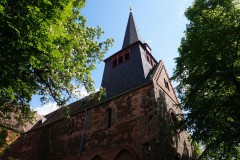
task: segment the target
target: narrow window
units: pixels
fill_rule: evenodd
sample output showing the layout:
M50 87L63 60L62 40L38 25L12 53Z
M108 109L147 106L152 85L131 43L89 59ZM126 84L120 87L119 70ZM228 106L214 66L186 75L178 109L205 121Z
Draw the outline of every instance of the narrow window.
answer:
M117 65L117 59L113 59L113 62L112 67L116 67Z
M108 128L110 128L112 123L112 112L111 108L108 108L107 111L107 124Z
M168 82L165 80L165 77L164 79L164 83L166 88L170 91Z
M124 57L124 61L130 60L129 59L129 53L130 52L126 53Z
M147 56L147 61L150 62L150 58L151 57Z
M153 66L153 61L151 59L150 64L151 62L151 66Z
M75 127L74 123L75 125L75 120L74 117L71 121L71 123L69 123L70 131L71 134L73 134L74 130L74 125Z
M120 64L123 63L123 56L120 56L118 60L119 65Z

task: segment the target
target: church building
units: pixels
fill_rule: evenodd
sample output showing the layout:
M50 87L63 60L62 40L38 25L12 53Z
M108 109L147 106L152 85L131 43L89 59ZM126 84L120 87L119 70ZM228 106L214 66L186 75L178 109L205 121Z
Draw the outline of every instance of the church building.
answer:
M132 11L130 11L122 47L119 51L104 60L105 66L102 81L102 86L106 91L106 96L99 101L95 100L89 96L73 103L68 105L71 117L69 121L65 119L63 109L59 109L47 115L33 126L34 127L22 135L16 142L11 145L9 150L3 155L3 159L9 156L23 160L148 160L152 159L161 160L187 160L193 159L194 154L191 142L187 131L181 131L174 127L182 117L182 111L163 62L155 59L151 53L151 49L149 45L141 41L139 33L135 23Z

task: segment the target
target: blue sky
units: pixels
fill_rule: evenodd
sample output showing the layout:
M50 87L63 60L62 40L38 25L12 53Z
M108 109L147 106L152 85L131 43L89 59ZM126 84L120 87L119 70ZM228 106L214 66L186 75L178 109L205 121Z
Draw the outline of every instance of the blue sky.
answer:
M162 59L170 77L172 75L175 65L174 58L178 56L177 48L179 47L181 39L184 35L184 31L188 22L184 15L184 10L192 4L193 0L100 0L88 0L85 6L80 13L86 17L88 26L95 27L98 25L103 29L105 33L102 37L102 40L110 37L114 39L114 45L105 56L105 59L121 49L129 14L130 2L133 8L133 15L141 37L141 40L147 42L152 49L152 54L155 58L158 61ZM46 114L57 108L56 103L50 102L42 106L37 95L33 99L31 102L31 106L39 111L40 114ZM95 82L95 88L100 89L104 66L104 62L97 63L97 68L92 72L92 76Z

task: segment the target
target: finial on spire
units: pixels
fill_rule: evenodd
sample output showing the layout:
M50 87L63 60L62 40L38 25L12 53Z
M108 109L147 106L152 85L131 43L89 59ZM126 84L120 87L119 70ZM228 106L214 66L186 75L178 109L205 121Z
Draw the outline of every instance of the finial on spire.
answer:
M131 13L133 8L132 7L132 3L130 1L130 11Z
M133 14L134 13L130 12L129 15L128 21L125 33L123 44L122 48L125 48L134 43L140 40L141 40L136 25L134 21Z

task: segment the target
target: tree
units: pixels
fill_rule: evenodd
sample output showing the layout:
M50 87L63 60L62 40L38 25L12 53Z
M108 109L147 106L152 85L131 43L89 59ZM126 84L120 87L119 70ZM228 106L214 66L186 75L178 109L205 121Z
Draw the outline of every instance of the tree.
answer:
M1 0L0 3L0 121L1 127L5 126L1 124L7 119L14 119L21 123L32 118L32 112L29 105L32 95L37 94L42 96L41 101L46 102L50 98L56 101L59 106L63 106L72 97L74 90L80 86L84 86L89 91L93 91L93 81L91 78L91 72L95 67L96 62L102 59L104 54L112 44L113 40L108 38L106 41L100 41L100 37L103 32L100 27L94 28L86 26L86 19L80 15L81 8L85 6L85 0L41 0L37 1L21 0L14 1L8 0Z
M231 151L233 152L224 153L224 148L222 147L223 148L213 150L209 150L204 154L203 154L198 158L201 159L205 160L214 159L219 159L234 160L238 160L239 156L240 156L240 152L239 147L237 148L235 148L235 152Z
M177 64L172 79L178 82L177 88L182 107L187 111L186 118L184 123L192 133L192 136L195 141L200 142L206 147L206 150L219 150L224 154L233 150L240 144L240 96L240 22L240 2L237 0L195 0L192 6L187 9L185 14L189 21L185 32L185 36L182 40L179 49L179 56L175 60Z
M201 144L197 143L193 141L192 143L194 150L194 154L195 158L194 156L195 159L200 159L198 158L202 155L202 151Z

